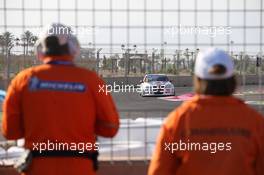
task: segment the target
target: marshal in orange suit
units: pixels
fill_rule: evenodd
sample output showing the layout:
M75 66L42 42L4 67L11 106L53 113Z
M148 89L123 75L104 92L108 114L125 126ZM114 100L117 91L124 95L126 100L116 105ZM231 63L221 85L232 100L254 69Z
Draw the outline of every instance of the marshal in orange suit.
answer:
M33 157L32 162L24 174L29 175L92 175L96 174L92 159L84 156L76 155L76 150L82 153L97 150L100 145L95 144L97 136L112 137L116 135L119 127L119 117L111 95L99 91L100 87L104 87L104 82L93 72L83 68L77 67L73 62L73 58L77 56L79 52L79 45L77 39L70 32L70 28L61 24L52 24L40 37L37 43L37 54L44 64L26 69L18 74L12 81L8 89L6 98L3 107L3 116L2 133L8 139L14 139L25 138L25 148L31 150L39 148L41 143L43 148L45 148L44 143L64 144L64 148L53 146L53 149L64 149L60 152L45 152L46 156L44 154Z
M149 168L148 175L264 175L264 123L263 116L247 105L243 101L232 96L236 86L234 73L233 62L230 56L221 49L211 48L198 54L195 67L195 88L196 96L192 99L170 113L163 125L160 132Z

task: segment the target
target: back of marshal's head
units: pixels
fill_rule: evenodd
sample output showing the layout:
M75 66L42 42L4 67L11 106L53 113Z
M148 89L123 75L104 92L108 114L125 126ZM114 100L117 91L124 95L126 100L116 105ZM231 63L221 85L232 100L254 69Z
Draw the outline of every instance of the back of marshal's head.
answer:
M232 58L224 51L220 49L216 48L210 48L206 50L198 53L196 60L195 67L195 75L194 80L195 88L195 92L199 94L209 95L224 96L228 96L233 94L236 88L236 79L234 73L234 64Z
M73 34L73 32L70 27L59 23L52 23L44 28L43 32L39 35L39 39L36 43L36 53L37 57L41 59L42 58L46 56L57 56L68 55L73 57L73 58L79 55L80 51L80 46L77 38Z

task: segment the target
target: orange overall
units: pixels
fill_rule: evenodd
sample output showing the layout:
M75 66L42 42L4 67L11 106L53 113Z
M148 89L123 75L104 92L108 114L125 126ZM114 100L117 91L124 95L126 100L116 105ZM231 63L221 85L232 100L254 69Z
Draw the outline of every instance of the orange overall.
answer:
M97 136L112 137L117 133L119 126L119 117L115 106L110 94L107 94L99 91L100 87L104 87L104 82L93 72L86 69L75 66L72 64L49 64L49 62L56 61L71 63L71 56L56 56L52 57L47 57L43 60L48 64L45 64L27 69L19 73L12 81L8 89L6 98L3 105L3 116L2 131L4 136L8 139L14 139L25 138L25 147L32 150L35 143L47 143L47 141L54 143L65 143L77 145L81 143L94 145ZM34 158L29 170L26 174L43 175L91 175L95 174L92 163L90 159L74 157L38 157Z
M149 168L148 175L264 175L264 124L263 117L258 113L239 100L233 97L202 96L196 95L193 99L185 103L171 113L166 119L161 129ZM186 144L180 150L180 143Z

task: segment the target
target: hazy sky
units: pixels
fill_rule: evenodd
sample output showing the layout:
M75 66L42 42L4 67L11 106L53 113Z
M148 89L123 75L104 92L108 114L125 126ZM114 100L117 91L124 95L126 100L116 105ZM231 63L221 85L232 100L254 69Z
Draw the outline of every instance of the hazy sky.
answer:
M120 45L124 43L137 44L139 50L144 50L144 42L148 49L154 48L159 48L162 42L167 42L166 50L169 52L179 48L183 49L187 47L191 49L195 47L195 39L198 48L207 47L211 44L228 49L227 45L232 39L234 42L233 49L238 51L245 50L251 52L256 52L260 51L260 45L264 40L264 28L262 28L264 23L264 11L262 14L262 20L260 11L264 9L264 1L261 8L261 0L246 0L244 5L244 0L229 0L229 17L227 16L228 0L197 0L197 13L194 13L195 7L195 0L181 0L180 3L175 0L146 0L146 14L144 11L144 0L94 0L95 5L92 0L59 0L41 0L25 0L25 9L24 14L22 10L22 0L6 0L6 22L7 30L12 32L18 36L22 33L23 29L31 29L36 35L38 27L53 22L59 21L73 27L77 26L84 31L79 33L78 37L84 47L87 47L89 42L95 42L97 47L109 48L112 42L112 49L120 49ZM186 30L186 26L195 27L195 24L204 29L212 29L212 27L220 27L223 31L231 30L231 34L221 33L213 37L203 33L196 34L183 32L178 36L177 31L179 24ZM0 33L4 31L5 20L4 9L4 0L0 0ZM95 25L96 33L93 38L92 31L92 25ZM163 3L163 13L160 11ZM243 47L243 43L247 43L246 47ZM210 12L212 6L213 8L213 13ZM129 17L127 10L129 6ZM23 13L25 17L23 23ZM242 28L245 24L246 29ZM39 10L42 6L42 12ZM260 37L262 29L262 38Z

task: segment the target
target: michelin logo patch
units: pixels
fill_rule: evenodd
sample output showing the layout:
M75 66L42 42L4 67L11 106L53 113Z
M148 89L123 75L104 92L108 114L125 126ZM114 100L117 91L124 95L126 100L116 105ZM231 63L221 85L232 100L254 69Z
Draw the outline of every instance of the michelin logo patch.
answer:
M30 80L29 85L29 90L32 91L42 90L59 91L76 92L85 92L86 88L86 86L85 85L81 83L71 82L63 82L51 81L41 80L36 77L32 77Z

